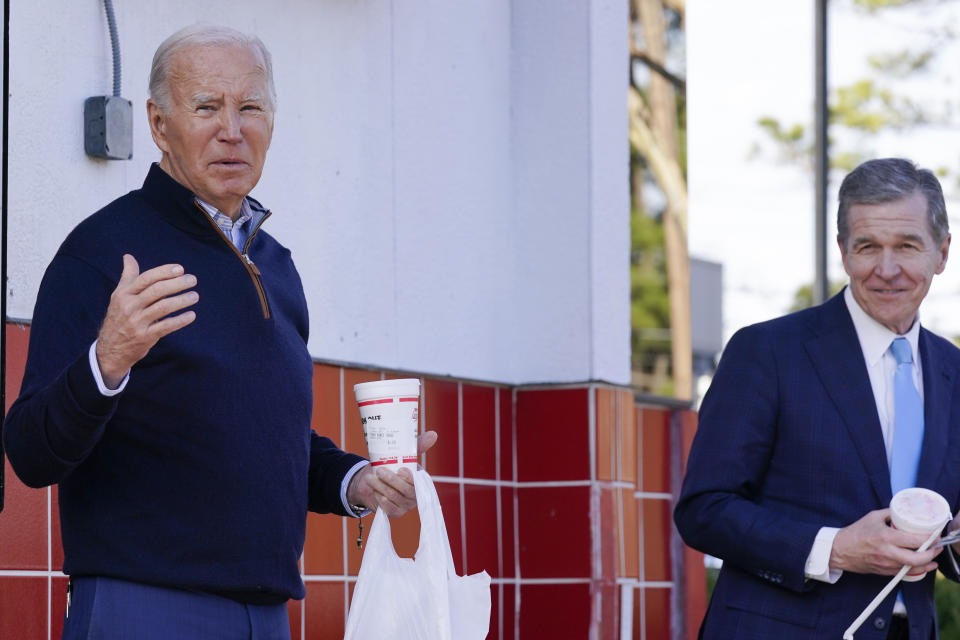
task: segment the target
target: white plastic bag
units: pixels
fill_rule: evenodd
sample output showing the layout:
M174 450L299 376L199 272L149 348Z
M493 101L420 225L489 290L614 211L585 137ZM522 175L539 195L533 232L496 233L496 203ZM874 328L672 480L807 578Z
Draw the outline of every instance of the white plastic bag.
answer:
M414 476L421 527L419 545L414 559L398 557L393 546L389 518L378 508L368 539L346 624L345 640L483 640L488 633L491 607L490 578L486 571L463 577L456 574L439 500L432 480L425 470L417 470Z

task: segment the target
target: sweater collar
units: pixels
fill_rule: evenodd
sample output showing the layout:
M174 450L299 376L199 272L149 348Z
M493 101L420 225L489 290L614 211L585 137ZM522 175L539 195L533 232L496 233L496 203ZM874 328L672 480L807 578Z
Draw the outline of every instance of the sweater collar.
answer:
M152 163L141 189L141 195L171 224L191 234L204 236L209 235L220 237L207 214L200 205L195 194L177 181L160 167L158 163ZM245 200L252 210L264 214L268 214L267 210L254 199L247 196Z

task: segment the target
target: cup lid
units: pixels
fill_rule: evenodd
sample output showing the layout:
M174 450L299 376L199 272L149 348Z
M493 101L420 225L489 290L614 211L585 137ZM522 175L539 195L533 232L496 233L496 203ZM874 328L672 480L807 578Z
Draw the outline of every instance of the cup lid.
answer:
M917 487L900 490L892 499L890 504L891 510L896 511L897 517L915 526L927 529L938 528L948 521L951 517L950 507L946 500L938 493L928 489Z
M403 379L395 379L381 380L354 384L355 395L358 402L374 399L400 396L419 397L420 383L419 378L407 378Z

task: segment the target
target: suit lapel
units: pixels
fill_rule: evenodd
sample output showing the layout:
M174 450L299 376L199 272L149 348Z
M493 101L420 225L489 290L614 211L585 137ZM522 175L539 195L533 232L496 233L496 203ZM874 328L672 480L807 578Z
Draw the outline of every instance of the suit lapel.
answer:
M814 335L804 345L827 393L831 398L848 431L880 504L887 505L892 498L886 452L876 405L859 341L841 293L824 304L809 326Z
M919 349L922 362L924 394L924 435L917 478L918 486L933 488L936 480L939 476L946 455L948 439L950 397L954 372L945 362L939 349L926 330L921 328L919 340Z

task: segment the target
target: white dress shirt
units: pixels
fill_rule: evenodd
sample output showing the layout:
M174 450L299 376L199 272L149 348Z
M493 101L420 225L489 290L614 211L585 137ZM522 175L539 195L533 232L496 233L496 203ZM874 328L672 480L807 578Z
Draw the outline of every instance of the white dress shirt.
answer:
M898 337L905 337L909 342L913 358L913 379L922 401L923 397L922 370L918 348L919 318L915 320L908 332L902 336L893 332L868 315L855 300L849 287L844 290L844 299L853 322L865 361L881 427L889 468L894 434L894 397L893 376L897 366L895 359L889 349L891 342ZM823 527L819 531L806 563L805 574L807 578L834 583L842 576L842 570L829 570L829 559L834 539L839 529L831 527Z

